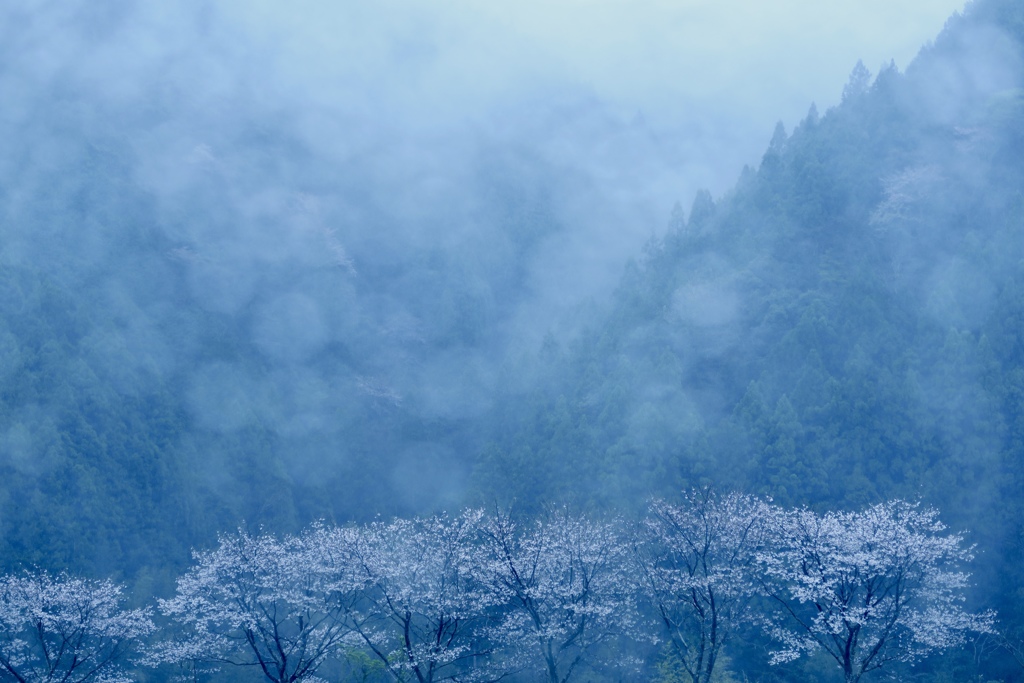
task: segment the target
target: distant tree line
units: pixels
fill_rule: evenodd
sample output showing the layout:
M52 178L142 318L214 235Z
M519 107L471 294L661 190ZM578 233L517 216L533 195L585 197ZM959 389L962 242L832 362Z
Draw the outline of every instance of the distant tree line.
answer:
M739 629L756 629L771 646L768 656L773 665L819 651L832 658L848 683L859 681L866 674L964 643L970 635L994 632L994 614L970 612L964 605L971 551L961 534L949 533L934 510L897 500L854 512L816 512L781 507L764 498L694 489L677 502L654 500L645 519L633 524L553 508L533 519L519 520L508 513L475 511L353 526L314 524L299 534L282 537L244 532L221 536L215 549L194 553L194 565L178 579L176 593L153 608L125 609L121 589L113 583L31 572L0 578L0 681L128 681L148 668L158 676L194 681L218 678L234 667L253 669L273 683L325 680L456 681L540 680L567 683L588 675L622 680L653 670L650 659L662 658L662 675L695 683L717 680L725 648Z

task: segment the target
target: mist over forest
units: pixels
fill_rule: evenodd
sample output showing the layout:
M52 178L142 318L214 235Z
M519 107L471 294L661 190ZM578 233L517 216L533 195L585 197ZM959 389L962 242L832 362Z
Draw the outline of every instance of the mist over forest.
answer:
M0 9L0 540L1 600L26 589L11 576L74 577L124 586L123 601L159 622L120 637L151 647L162 630L188 631L183 582L232 548L267 547L319 567L327 537L372 555L437 533L477 558L503 546L561 549L572 534L596 534L622 566L677 505L758 519L763 538L800 524L855 525L885 514L917 524L915 538L943 539L941 602L967 632L865 673L863 680L1022 681L1024 674L1024 6L1015 0L973 0L905 65L856 62L834 96L791 121L791 73L778 74L779 91L756 103L760 90L718 100L726 67L708 66L700 96L670 107L675 85L635 106L622 93L668 77L669 66L590 79L587 46L545 44L525 20L513 30L484 8L435 13L415 2L327 9L322 23L309 2L295 12L188 0L167 7L105 1L32 3ZM672 636L657 631L652 593L633 604L644 638L598 637L556 681L839 681L845 674L803 639L775 649L762 605L786 602L766 577L788 580L768 540L747 552L749 600L704 678L683 675L689 645L671 654ZM330 647L347 654L318 675L339 680L535 680L527 656L500 649L533 637L517 625L473 638L471 670L447 660L434 679L398 666L371 629L339 632ZM166 653L132 661L122 680L262 680L256 667L172 670ZM0 680L17 680L4 645L23 641L6 606L0 614ZM502 623L507 606L490 593L473 607ZM496 56L479 64L466 56L489 41ZM358 602L376 600L364 577Z

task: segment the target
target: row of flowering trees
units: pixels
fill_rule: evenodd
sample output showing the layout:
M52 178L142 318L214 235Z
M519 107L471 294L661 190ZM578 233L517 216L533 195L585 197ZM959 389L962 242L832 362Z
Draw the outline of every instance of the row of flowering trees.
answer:
M555 509L539 520L519 522L507 514L470 510L460 514L341 527L318 524L295 536L236 534L222 536L216 549L196 553L194 567L178 579L176 595L157 604L166 627L157 632L151 611L123 609L116 585L46 575L6 577L0 585L0 681L129 681L131 666L171 667L188 680L202 679L229 665L255 667L272 683L313 682L348 652L364 652L391 680L481 682L513 677L569 683L586 667L630 666L628 641L667 642L684 677L694 683L711 682L724 645L741 624L756 625L777 644L771 659L780 663L819 649L834 658L849 683L894 661L911 661L930 652L959 644L972 632L991 631L993 616L967 612L962 604L971 554L961 535L948 533L934 511L896 500L860 512L816 514L806 509L785 510L749 495L692 491L679 503L655 501L643 522L633 525Z

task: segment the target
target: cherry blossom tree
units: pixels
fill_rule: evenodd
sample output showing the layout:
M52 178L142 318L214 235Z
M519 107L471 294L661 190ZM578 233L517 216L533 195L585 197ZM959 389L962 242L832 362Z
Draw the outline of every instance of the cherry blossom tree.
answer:
M693 683L710 683L723 646L731 635L736 624L745 614L756 589L750 574L751 566L765 546L767 522L771 512L770 504L753 497L736 493L720 496L710 488L690 491L680 505L658 500L651 503L650 513L641 526L633 553L639 568L640 588L653 605L677 661Z
M594 655L598 646L626 634L635 623L634 586L630 572L629 549L618 532L619 524L598 521L560 509L522 530L507 514L495 514L487 525L488 569L491 588L505 605L505 616L491 634L496 641L506 646L512 666L535 670L550 683L568 683L587 657Z
M60 682L65 683L126 683L133 679L124 671L141 642L154 628L148 609L127 610L122 608L122 588L109 581L90 581L61 575L56 577L41 573L0 577L0 680L28 683Z
M772 530L778 544L758 555L765 593L777 604L779 611L766 621L767 631L781 644L771 660L776 663L793 660L810 651L823 650L837 662L848 683L857 683L864 675L897 661L911 662L928 653L963 644L968 633L992 631L993 614L970 614L963 606L969 576L962 567L972 560L971 548L964 546L962 534L947 533L936 512L900 500L876 505L861 512L831 512L820 516L806 509L777 514Z
M483 631L498 600L480 580L478 542L482 513L470 510L454 518L444 516L373 523L363 528L353 554L352 571L360 585L362 599L351 612L356 631L395 680L428 683L439 681L495 681L503 675L491 658L491 647Z
M258 667L267 679L276 683L292 683L315 679L316 670L339 650L352 630L346 616L351 594L336 556L344 546L341 532L316 525L304 535L279 540L269 535L252 536L245 532L221 537L217 549L193 554L197 564L177 582L176 596L159 602L160 610L180 628L182 636L155 648L152 660L177 664L211 663Z

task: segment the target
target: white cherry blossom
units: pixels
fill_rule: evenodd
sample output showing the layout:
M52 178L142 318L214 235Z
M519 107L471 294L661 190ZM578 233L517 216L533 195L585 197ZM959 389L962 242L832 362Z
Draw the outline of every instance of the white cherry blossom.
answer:
M806 509L776 514L772 532L777 538L776 544L758 555L764 590L780 609L766 621L767 630L781 645L773 654L773 662L789 661L813 650L823 650L839 664L848 683L859 681L863 675L895 661L912 662L927 653L959 645L970 632L991 632L993 614L971 614L963 605L969 576L962 568L973 559L970 547L965 547L962 534L948 533L934 509L924 509L903 501L892 501L857 512L831 512L820 516Z
M350 559L351 577L359 584L361 597L350 611L355 630L396 681L431 683L439 681L478 681L497 680L504 673L495 669L491 657L491 646L484 636L484 629L498 600L480 580L479 536L482 512L471 510L453 518L443 515L426 518L373 523L361 529Z
M681 505L658 500L651 503L649 516L643 521L634 553L639 569L641 589L653 605L678 662L693 683L710 683L723 646L731 635L738 621L745 616L755 589L750 572L751 566L768 541L767 525L772 509L766 502L741 494L719 495L709 488L689 492Z
M506 606L502 622L492 632L492 637L507 648L510 665L533 671L551 683L568 683L586 658L595 656L598 645L627 634L635 622L634 598L635 584L630 570L629 549L619 533L620 523L599 521L561 509L521 528L508 515L496 514L489 521L487 527L487 566L491 588Z
M152 660L185 665L189 674L196 674L195 664L226 664L258 667L267 679L276 683L293 683L312 680L318 668L338 651L351 631L346 612L346 585L331 558L337 547L326 548L324 542L328 532L321 526L314 526L306 535L279 540L270 535L253 536L245 532L221 537L217 549L193 554L197 563L188 573L178 579L176 596L159 602L161 611L180 627L181 636L154 649Z
M21 683L126 683L132 680L125 670L141 641L154 630L149 610L123 610L122 588L109 581L90 581L62 575L54 577L44 573L0 576L0 680L12 680Z

